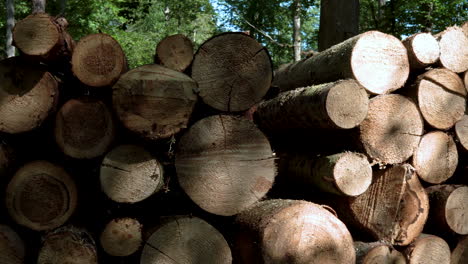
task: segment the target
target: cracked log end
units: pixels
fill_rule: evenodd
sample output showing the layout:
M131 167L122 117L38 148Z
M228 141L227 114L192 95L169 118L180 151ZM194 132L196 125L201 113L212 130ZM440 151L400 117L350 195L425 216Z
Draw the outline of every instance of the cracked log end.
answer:
M120 218L118 219L114 219L107 224L100 237L100 241L101 245L106 253L113 256L128 256L136 252L140 247L142 243L142 226L136 219L128 218Z

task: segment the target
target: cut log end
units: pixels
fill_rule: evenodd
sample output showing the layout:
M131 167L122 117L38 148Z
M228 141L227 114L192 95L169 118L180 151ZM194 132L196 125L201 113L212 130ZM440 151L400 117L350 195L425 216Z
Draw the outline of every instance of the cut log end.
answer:
M463 187L456 188L449 196L446 203L445 210L445 215L448 226L455 232L462 235L468 235L468 186L461 186Z
M454 72L459 73L463 72L468 70L468 49L465 47L468 47L468 37L464 34L463 29L457 26L447 28L444 32L440 33L438 38L439 42L440 50L440 62L442 66Z
M407 264L406 259L404 255L400 252L396 250L392 247L383 243L378 242L370 243L359 242L355 242L354 245L355 245L357 258L356 264Z
M367 159L364 155L356 153L347 152L340 156L340 157L336 163L333 172L335 180L335 184L338 190L344 194L350 196L357 196L365 192L368 188L371 183L372 179L372 169Z
M182 72L190 65L193 59L193 45L190 39L185 36L181 34L176 34L165 38L159 42L156 48L156 62L166 67L177 71Z
M451 264L463 264L468 263L468 236L464 236L466 237L461 238L456 247L452 252L451 259ZM468 31L468 26L467 29Z
M100 179L103 192L114 201L122 203L135 203L144 200L159 190L163 184L163 170L162 166L151 154L141 147L132 145L121 145L108 153L105 157L101 165L100 174Z
M428 33L419 33L404 39L403 43L407 49L411 69L420 69L436 63L439 58L440 49L439 48L439 44L435 37Z
M8 226L4 225L0 225L0 252L2 252L0 256L0 263L9 264L24 264L25 252L24 243L15 231Z
M17 22L13 32L14 45L24 53L28 55L46 55L59 41L60 37L60 33L57 27L53 22L53 18L44 13L39 13L28 16L24 19Z
M105 228L100 237L100 241L103 248L106 253L113 256L128 256L134 253L138 250L142 243L142 227L140 223L135 219L129 218L122 218L120 219L114 219L107 224Z
M455 126L455 133L458 140L459 141L461 146L466 150L468 150L468 115L464 115L461 119L461 120L456 123Z
M447 243L442 239L436 236L423 234L415 240L405 251L406 256L409 264L426 263L450 264L450 260L451 252L449 247Z

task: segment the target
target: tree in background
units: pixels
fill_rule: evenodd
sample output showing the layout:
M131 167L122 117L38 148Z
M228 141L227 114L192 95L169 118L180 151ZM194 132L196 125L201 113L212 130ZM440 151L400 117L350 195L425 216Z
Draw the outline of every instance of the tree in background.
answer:
M13 57L15 54L15 47L12 45L13 37L12 31L15 24L14 13L14 1L12 0L6 0L6 57Z

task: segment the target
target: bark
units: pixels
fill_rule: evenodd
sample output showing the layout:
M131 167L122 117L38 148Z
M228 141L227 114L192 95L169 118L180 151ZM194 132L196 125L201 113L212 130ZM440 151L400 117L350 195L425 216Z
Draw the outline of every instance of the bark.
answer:
M153 141L162 138L168 138L187 127L188 122L197 100L197 96L194 92L197 88L196 82L185 74L157 65L145 65L134 69L123 75L113 87L113 106L118 116L126 128L132 131L140 136Z
M251 122L243 118L223 115L215 115L201 120L196 123L183 135L178 144L178 151L176 152L175 163L179 184L193 201L204 210L214 214L228 216L239 213L262 198L272 186L276 171L272 150L267 139L259 129Z
M406 248L404 252L409 264L424 263L450 264L450 249L447 243L442 239L436 236L432 235L422 234Z
M155 63L159 64L166 67L180 72L184 72L192 62L193 58L193 45L191 40L185 36L181 34L175 34L177 35L172 35L165 38L159 42L156 48Z
M142 244L142 225L136 219L128 218L118 218L110 221L106 226L100 236L100 242L102 247L106 253L112 256L117 256L121 257L128 256L134 253L139 249Z
M444 31L436 35L437 40L439 41L440 51L440 65L454 72L459 73L463 72L468 70L468 49L466 48L468 45L468 38L465 34L462 28L456 26L452 26L454 27L449 27Z
M366 91L354 80L342 80L337 82L302 88L282 93L275 98L264 102L259 105L255 113L255 121L263 131L282 131L294 128L349 129L357 126L363 121L367 114L369 101Z
M270 87L272 78L272 67L271 60L267 51L264 47L251 37L240 32L238 33L226 33L218 35L208 40L202 44L195 55L192 67L192 78L198 83L199 91L199 95L205 103L214 108L223 111L244 111L260 101L267 92Z
M16 172L13 178L8 185L6 192L6 203L10 216L19 224L38 231L53 229L64 224L73 213L75 209L77 200L77 194L76 187L71 177L60 167L45 161L34 161L25 165Z
M461 237L456 247L452 252L451 257L451 264L461 264L468 263L468 236L463 236L465 237Z
M45 13L46 1L47 0L32 0L32 12L33 14L40 13Z
M92 34L84 37L77 43L72 56L72 70L75 76L83 83L92 87L98 87L111 86L119 79L120 75L127 71L127 63L125 55L119 43L109 35L101 33L96 34Z
M111 199L116 202L123 203L135 203L143 200L160 190L163 184L163 167L150 153L141 147L134 145L122 145L113 149L107 154L102 162L100 170L100 179L103 192Z
M186 217L180 216L166 219L162 224L156 227L153 233L146 242L141 255L141 264L165 263L195 263L218 264L228 264L232 263L232 259L230 247L220 232L208 223L201 219L196 217Z
M318 47L319 51L325 50L336 44L340 43L359 34L359 0L322 0L321 3Z
M10 227L6 225L0 225L0 252L3 252L0 255L0 263L9 264L23 264L25 257L25 249L24 244L22 240L14 230Z
M56 80L50 73L39 67L23 61L18 56L0 61L0 97L0 131L12 134L29 131L40 126L47 117L55 110L58 100L58 84Z
M438 41L429 33L417 33L403 40L403 44L404 44L408 52L408 56L411 70L421 69L434 64L439 60L439 55L440 51Z
M457 139L459 143L465 151L468 151L468 115L464 115L455 125L455 134Z
M13 29L15 25L15 20L14 16L15 12L14 7L14 0L6 0L6 11L7 15L6 20L7 18L6 29L6 52L7 58L9 58L15 56L15 48L12 44L13 40Z
M468 92L468 70L466 71L465 71L463 75L463 79L465 86L465 87Z
M370 243L362 242L353 242L356 250L356 264L407 264L406 260L402 253L393 248L391 245L380 242L374 242Z
M355 79L368 91L373 94L380 94L389 93L403 86L408 77L409 71L409 65L407 52L401 41L390 35L375 31L370 31L356 36L338 44L311 57L289 65L275 71L275 77L273 85L278 86L281 91L291 90L295 88L335 81L348 78Z
M300 20L301 5L300 0L294 0L292 5L293 11L293 39L294 53L293 51L294 57L294 61L300 61L301 57L301 18Z
M237 216L236 221L239 227L234 241L236 254L239 258L237 263L294 263L298 264L307 263L337 263L348 264L355 263L355 255L353 241L347 228L329 209L310 202L293 200L278 200L274 199L260 202Z

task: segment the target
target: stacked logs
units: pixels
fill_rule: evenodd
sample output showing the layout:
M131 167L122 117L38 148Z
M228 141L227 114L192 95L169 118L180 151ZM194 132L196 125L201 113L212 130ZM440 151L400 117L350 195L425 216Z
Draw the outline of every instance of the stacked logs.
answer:
M404 40L376 31L365 32L304 60L279 68L274 74L268 50L245 33L224 33L207 40L194 54L192 41L180 34L169 36L156 45L155 63L129 69L122 48L111 36L102 33L87 35L75 43L66 31L67 20L38 12L19 22L14 30L15 43L22 55L0 61L0 184L5 202L0 208L0 263L7 263L299 263L438 263L463 263L467 262L468 208L468 187L463 172L468 140L466 106L467 38L459 27L451 27L436 36L426 33L417 34ZM269 100L264 99L272 86L282 93L269 92Z

